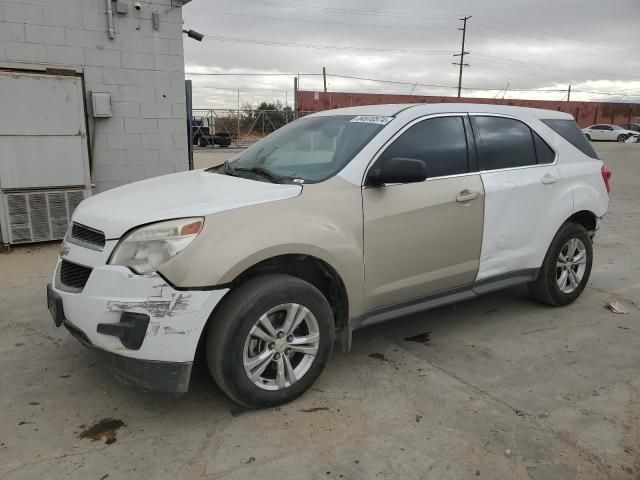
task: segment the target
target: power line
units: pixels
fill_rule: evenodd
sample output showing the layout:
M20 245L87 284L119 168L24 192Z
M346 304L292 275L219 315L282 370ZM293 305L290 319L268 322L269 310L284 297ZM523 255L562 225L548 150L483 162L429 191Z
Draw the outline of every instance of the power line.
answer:
M475 27L471 33L472 37L478 36L496 40L502 42L506 39L510 43L518 44L528 48L532 46L530 42L514 39L512 34L506 34L502 36L500 34L479 32ZM585 52L583 47L574 53L580 56L586 56L598 58L604 58L611 59L612 53L594 53L586 51ZM558 47L558 43L556 40L552 48L557 49ZM624 54L628 55L630 51L620 51L619 54ZM474 25L476 27L483 28L483 25Z
M457 89L456 85L448 85L424 83L412 81L405 81L338 74L327 73L326 76L330 78L334 78L373 82L394 85L411 86L431 88ZM270 76L277 77L306 76L321 77L323 73L303 73L283 72L279 73L271 72L246 72L226 73L204 72L185 72L186 75L209 76L215 77L236 76ZM527 89L509 88L509 92L563 93L567 91L564 88L550 89L537 88L533 89ZM584 93L608 95L616 95L625 94L632 95L636 93L632 92L610 92L577 90L573 89L573 92ZM469 87L462 87L462 90L477 91L501 91L505 88ZM232 90L237 90L237 88L232 88Z
M451 14L430 14L421 12L401 11L362 10L336 7L332 7L312 5L305 5L295 4L278 1L241 0L235 0L234 3L239 2L259 5L263 6L302 10L306 10L319 12L369 16L391 17L400 18L413 17L418 16L428 18L454 18L460 16Z
M430 30L453 30L453 27L435 26L403 25L377 24L360 23L342 22L336 21L318 20L262 15L244 13L228 12L190 7L189 10L212 13L222 15L244 17L263 19L287 22L295 22L315 24L355 27L377 28L396 29L415 29L423 31Z
M489 55L476 54L477 57L486 61L519 67L527 67L525 68L534 67L554 71L560 71L584 73L595 75L603 75L602 73L589 70L571 68L528 62L524 62L519 60ZM619 77L636 80L640 78L640 77L635 77L623 75L616 75Z
M530 31L529 37L534 38L541 39L542 41L556 43L558 39L562 40L576 42L575 38L552 35L541 34L518 24L518 28L515 28L511 25L504 23L478 15L476 18L478 22L485 24L485 28L505 31L511 35L515 33L521 36L523 31ZM589 47L614 50L627 53L636 52L640 52L638 49L633 49L621 48L611 45L593 43L590 39L589 43Z
M204 76L321 76L322 73L283 73L265 72L263 73L251 72L231 73L205 72L185 72L185 75Z
M415 53L424 55L451 54L452 52L448 50L421 50L417 49L385 48L364 47L352 46L343 46L319 44L312 44L258 39L239 37L232 37L217 35L206 33L207 38L223 42L227 42L247 44L269 46L312 49L331 50L358 51L362 51L380 53Z
M454 53L449 50L426 50L394 48L381 48L338 45L315 44L299 43L261 39L238 37L230 37L218 35L207 34L207 38L223 42L227 42L257 45L292 48L296 48L328 50L336 50L360 52L389 53L412 53L424 55L432 55L449 54ZM519 67L534 67L554 71L574 72L593 75L605 75L602 73L589 70L563 67L522 61L514 59L482 54L476 54L476 57L491 62ZM617 75L618 77L637 80L640 77L635 77L624 75ZM455 65L461 65L456 62ZM464 56L460 54L456 56Z
M456 87L445 85L427 84L415 82L399 81L379 79L364 77L353 76L336 74L329 74L328 72L327 76L330 77L368 81L383 83L412 86L415 85L422 87L443 88L454 88Z
M234 6L239 2L266 7L281 8L362 16L370 16L400 18L409 18L418 17L440 19L444 20L460 16L452 14L433 14L424 12L408 11L387 11L363 10L335 7L331 7L312 5L302 5L278 1L244 0L234 0ZM477 21L486 28L506 32L511 35L515 34L522 35L523 30L531 32L529 37L540 39L544 41L557 43L558 39L576 42L574 38L552 35L542 34L538 31L534 31L520 25L516 28L509 24L503 23L481 15L476 15ZM589 48L593 47L618 51L623 53L640 52L640 50L621 48L611 45L593 43L590 39ZM352 26L369 26L365 24L351 24L347 23L300 19L287 19L285 20L321 23L342 24ZM272 17L247 14L221 12L219 13L231 15L254 16L260 18L281 19L277 17ZM397 27L408 28L424 28L419 26L410 26L404 25ZM199 9L195 7L188 7L193 10L210 11L205 9ZM391 25L387 26L377 25L379 27L397 28Z

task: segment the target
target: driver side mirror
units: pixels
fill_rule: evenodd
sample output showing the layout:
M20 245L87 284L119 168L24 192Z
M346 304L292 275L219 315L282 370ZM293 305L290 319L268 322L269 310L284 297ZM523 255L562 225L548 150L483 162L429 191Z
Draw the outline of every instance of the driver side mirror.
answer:
M428 176L427 168L424 162L419 160L409 158L395 157L383 162L379 168L375 165L368 171L365 182L365 186L380 186L385 184L402 183L418 183L426 180Z

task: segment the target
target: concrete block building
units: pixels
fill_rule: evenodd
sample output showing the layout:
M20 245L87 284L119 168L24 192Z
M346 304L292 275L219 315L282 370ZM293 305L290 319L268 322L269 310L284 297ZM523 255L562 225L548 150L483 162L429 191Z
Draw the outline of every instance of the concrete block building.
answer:
M58 238L64 216L68 218L81 198L133 181L188 169L182 14L182 6L190 0L0 0L0 224L5 244ZM62 191L75 193L69 197L52 196Z

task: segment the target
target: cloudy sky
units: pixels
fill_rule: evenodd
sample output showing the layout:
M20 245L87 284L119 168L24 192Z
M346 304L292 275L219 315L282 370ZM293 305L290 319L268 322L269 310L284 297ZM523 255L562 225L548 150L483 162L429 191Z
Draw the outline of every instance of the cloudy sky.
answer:
M301 90L318 90L322 89L321 67L328 69L328 90L337 91L416 94L455 95L458 75L452 54L460 51L462 16L472 16L468 23L466 50L472 53L464 59L471 64L464 71L463 84L465 96L502 97L508 83L507 98L566 99L567 85L572 84L572 100L640 101L640 0L421 0L319 0L194 0L183 8L184 26L206 34L202 43L184 37L186 72L225 75L186 75L194 81L194 107L236 108L239 89L241 104L275 99L292 104L293 75L299 73ZM368 78L400 83L385 83L343 77Z

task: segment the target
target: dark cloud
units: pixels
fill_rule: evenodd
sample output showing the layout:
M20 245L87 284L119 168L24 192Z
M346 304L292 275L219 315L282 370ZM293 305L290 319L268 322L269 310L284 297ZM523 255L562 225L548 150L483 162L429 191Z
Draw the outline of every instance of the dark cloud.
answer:
M386 93L455 94L455 89L414 84L455 86L458 81L451 54L460 48L459 16L473 15L468 25L467 48L471 66L464 71L464 86L475 89L466 91L467 95L494 96L503 93L479 89L503 89L508 83L514 97L561 99L568 84L573 84L572 98L622 100L640 99L640 0L599 1L595 0L460 0L447 2L400 0L391 3L385 0L334 0L318 3L289 0L194 0L183 9L185 25L208 35L201 44L185 38L185 60L187 72L227 72L320 73L323 65L330 74L394 80L415 85L398 85L329 77L329 88L336 91L368 91ZM293 76L194 76L194 107L236 107L238 89L242 103L263 100L292 101ZM322 77L302 75L301 89L321 90ZM596 92L620 93L615 96Z

